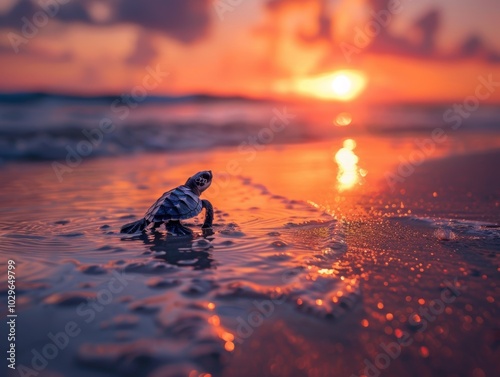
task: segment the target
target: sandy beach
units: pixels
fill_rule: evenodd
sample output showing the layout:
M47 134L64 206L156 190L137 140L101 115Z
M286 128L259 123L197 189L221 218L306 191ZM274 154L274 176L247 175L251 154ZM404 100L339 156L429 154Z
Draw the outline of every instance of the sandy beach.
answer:
M2 269L7 269L7 259L16 261L17 369L8 376L222 376L421 376L494 376L498 366L500 325L498 320L500 229L498 168L500 138L492 134L458 135L449 140L393 187L388 177L398 173L400 157L415 152L414 138L425 138L426 133L393 137L369 134L310 143L267 145L251 156L232 147L224 147L201 152L159 153L87 159L60 183L49 161L6 163L0 171L3 186L1 223ZM213 202L216 212L212 234L201 234L202 215L185 223L195 232L194 237L173 237L161 232L127 236L119 233L121 225L138 218L166 190L183 183L188 176L204 168L214 171L214 183L203 196Z

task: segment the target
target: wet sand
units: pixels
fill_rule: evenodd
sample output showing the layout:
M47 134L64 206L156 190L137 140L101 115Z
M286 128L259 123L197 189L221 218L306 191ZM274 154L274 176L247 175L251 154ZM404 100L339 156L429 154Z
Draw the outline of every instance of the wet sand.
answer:
M59 183L49 163L11 164L3 166L0 175L5 185L0 226L2 253L1 268L5 270L7 258L17 261L17 370L8 374L17 377L20 365L33 369L39 376L256 376L414 376L494 376L498 367L500 339L499 307L500 197L498 137L456 138L438 149L392 190L386 175L397 172L400 156L408 156L414 151L413 138L357 137L355 146L340 140L311 144L268 146L251 155L228 149L200 153L156 154L89 160ZM183 182L191 173L210 168L215 174L214 185L205 194L217 210L212 235L201 235L202 216L186 222L197 234L192 238L173 238L161 233L125 237L117 233L121 225L139 217L161 193Z

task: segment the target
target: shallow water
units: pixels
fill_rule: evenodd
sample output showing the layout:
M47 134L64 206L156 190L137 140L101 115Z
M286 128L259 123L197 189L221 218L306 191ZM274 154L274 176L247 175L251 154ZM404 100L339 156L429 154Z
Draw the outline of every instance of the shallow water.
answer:
M407 335L413 341L381 371L393 375L407 375L409 368L417 375L484 375L491 375L497 366L499 349L498 296L500 236L498 210L483 211L499 200L478 186L474 196L478 201L468 213L470 220L457 220L465 203L461 196L447 198L448 208L421 198L447 191L427 174L446 175L446 169L423 166L414 178L418 182L420 172L434 189L399 198L384 186L383 174L405 150L403 140L391 155L371 157L368 140L358 139L359 166L369 171L347 188L333 157L338 149L332 142L263 149L252 162L232 151L170 155L154 154L86 161L59 183L49 163L5 165L1 172L4 182L1 223L2 269L6 269L7 257L17 263L17 363L41 372L40 376L256 376L298 376L361 375L368 361L375 364L382 347ZM205 193L216 209L213 234L201 234L202 215L185 223L195 231L194 237L167 237L163 231L127 237L118 233L120 226L138 217L166 190L176 186L197 170L211 168L215 174L214 185ZM437 302L446 289L454 299L429 320L410 320L419 310ZM70 322L74 336L58 335L64 347L45 363L34 356L49 351L55 334L62 332ZM227 161L237 161L238 174L228 174ZM412 192L411 181L403 192ZM392 143L373 139L372 143ZM370 147L380 151L380 144Z

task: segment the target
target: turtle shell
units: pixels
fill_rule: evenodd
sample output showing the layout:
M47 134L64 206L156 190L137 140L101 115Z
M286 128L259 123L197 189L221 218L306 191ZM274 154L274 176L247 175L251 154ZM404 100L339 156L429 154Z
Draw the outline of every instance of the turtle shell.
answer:
M164 193L148 210L145 215L145 220L152 222L161 222L171 220L178 220L191 218L199 214L202 210L202 202L199 197L188 187L183 185Z

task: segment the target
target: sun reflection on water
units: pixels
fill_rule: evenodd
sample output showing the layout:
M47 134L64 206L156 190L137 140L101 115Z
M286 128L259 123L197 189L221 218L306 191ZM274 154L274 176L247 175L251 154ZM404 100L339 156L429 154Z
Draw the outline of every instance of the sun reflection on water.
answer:
M346 112L341 112L343 113L338 114L334 121L334 124L339 127L344 127L349 126L352 122L352 117L350 113Z
M335 155L335 161L337 162L339 170L337 176L338 186L339 190L344 190L352 188L357 183L360 181L360 176L366 175L366 171L358 168L359 157L353 152L356 147L356 142L352 139L346 139L343 143L343 147L339 149Z

